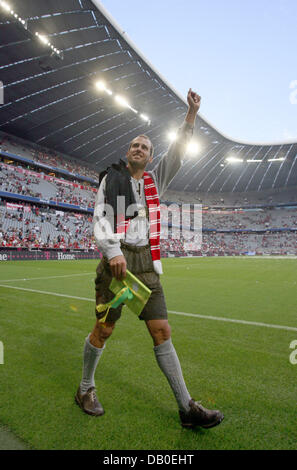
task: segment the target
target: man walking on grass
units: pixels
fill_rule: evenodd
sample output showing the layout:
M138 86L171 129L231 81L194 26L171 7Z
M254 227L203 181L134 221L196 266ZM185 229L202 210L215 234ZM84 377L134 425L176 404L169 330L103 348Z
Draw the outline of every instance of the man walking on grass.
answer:
M168 320L166 304L160 278L162 267L160 256L160 198L180 168L187 145L192 136L196 117L200 107L201 97L190 89L187 96L188 108L184 123L179 130L177 138L170 146L167 152L151 172L145 172L146 166L153 161L153 146L147 135L141 135L133 139L126 154L128 164L122 161L108 169L101 180L96 199L94 214L94 233L96 242L104 257L96 269L97 276L95 281L96 297L96 305L108 303L115 296L108 288L113 277L120 280L125 278L127 269L139 278L152 292L150 297L139 318L144 321L153 340L155 357L160 368L166 377L176 399L182 427L191 428L198 426L209 428L217 425L225 418L219 410L208 410L192 398L187 389L183 376L179 360L171 339L171 330ZM121 314L122 304L118 307L101 313L96 312L97 319L93 331L86 337L83 355L83 370L82 379L75 397L77 403L88 415L99 416L104 415L104 409L97 399L94 378L97 365L106 345L106 340L110 337ZM117 199L120 195L125 197L124 209L119 211ZM136 212L131 211L131 207L136 207Z

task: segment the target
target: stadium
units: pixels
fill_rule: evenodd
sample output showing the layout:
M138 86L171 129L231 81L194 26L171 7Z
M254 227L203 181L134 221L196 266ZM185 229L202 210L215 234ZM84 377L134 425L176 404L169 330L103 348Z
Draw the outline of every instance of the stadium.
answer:
M108 414L94 421L74 406L73 396L80 376L83 341L94 320L94 280L96 267L102 255L95 242L93 231L93 214L100 173L123 157L135 135L147 135L154 144L154 159L150 169L162 158L186 114L187 102L147 60L98 0L6 0L0 0L2 103L0 107L0 227L1 298L0 361L0 449L69 450L193 450L296 449L296 363L294 353L297 336L296 311L297 143L257 144L232 141L198 113L193 137L180 169L162 197L161 228L161 252L164 268L164 286L172 332L186 378L197 398L210 406L224 409L225 421L212 432L190 432L179 427L173 399L168 397L167 384L152 365L151 344L132 313L126 308L95 377ZM181 215L183 206L189 214L186 225ZM193 223L196 212L202 221L198 228Z

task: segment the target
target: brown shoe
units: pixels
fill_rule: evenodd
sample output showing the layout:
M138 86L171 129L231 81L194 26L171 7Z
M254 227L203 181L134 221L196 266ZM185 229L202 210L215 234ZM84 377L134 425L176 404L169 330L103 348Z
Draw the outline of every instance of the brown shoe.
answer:
M90 415L95 416L101 416L104 414L104 410L102 406L97 399L95 387L92 387L88 389L86 393L81 393L80 388L81 387L79 387L75 396L75 400L76 402L84 412Z
M188 412L179 411L180 418L182 426L188 428L193 428L196 426L200 426L204 428L210 428L215 426L221 423L225 416L218 410L209 410L203 407L199 402L195 402L192 398L189 403L190 411Z

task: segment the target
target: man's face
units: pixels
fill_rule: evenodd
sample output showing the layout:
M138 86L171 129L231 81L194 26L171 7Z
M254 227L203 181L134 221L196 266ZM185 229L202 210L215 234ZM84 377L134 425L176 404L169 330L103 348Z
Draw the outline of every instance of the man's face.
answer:
M132 140L130 147L126 155L128 162L128 166L130 165L134 169L145 169L146 165L152 161L151 150L151 141L143 137L139 136Z

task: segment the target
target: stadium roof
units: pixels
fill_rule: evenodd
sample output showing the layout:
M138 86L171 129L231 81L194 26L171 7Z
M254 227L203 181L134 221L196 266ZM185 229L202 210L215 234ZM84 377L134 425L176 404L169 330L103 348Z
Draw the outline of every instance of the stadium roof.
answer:
M187 109L187 103L148 62L109 15L98 0L0 0L0 78L4 86L4 104L0 105L0 130L70 156L99 172L125 154L129 142L137 135L146 133L155 145L155 159L160 158L168 146L168 132L174 130L181 124ZM297 176L297 143L262 145L235 142L224 136L200 115L197 119L194 139L199 143L200 151L194 157L186 156L183 167L170 185L170 189L197 192L209 192L258 191L296 186ZM124 97L131 107L122 107L114 100L115 94ZM113 92L112 96L105 91L97 89L95 85L98 80L105 82L107 89ZM151 122L144 121L146 115Z

